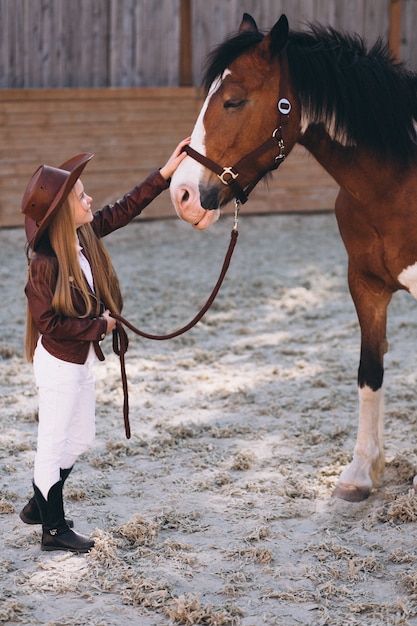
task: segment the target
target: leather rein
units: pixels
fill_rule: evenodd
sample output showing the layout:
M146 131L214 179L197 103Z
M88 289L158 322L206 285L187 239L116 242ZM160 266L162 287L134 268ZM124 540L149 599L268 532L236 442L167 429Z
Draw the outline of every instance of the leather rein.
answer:
M222 183L229 186L235 199L234 225L232 231L229 245L218 280L205 304L200 311L188 324L173 332L163 335L150 334L140 330L119 314L115 313L110 314L116 321L116 327L113 333L113 351L120 357L122 383L124 396L123 409L125 432L127 440L131 437L129 418L128 388L125 364L125 357L128 347L128 337L123 325L139 336L153 340L168 340L180 336L195 326L203 317L214 301L226 275L237 240L238 234L238 214L240 204L246 203L249 195L264 175L269 171L276 170L286 158L285 145L285 136L290 112L292 107L291 102L281 94L288 91L288 62L286 53L284 50L281 54L281 68L280 95L277 106L279 112L277 125L269 138L259 146L241 159L232 167L222 167L208 157L199 153L189 146L183 148L189 156L216 174ZM275 156L273 166L262 172L248 185L244 189L240 184L239 177L246 167L250 166L254 160L266 152L277 147L280 152Z
M197 315L187 324L181 328L168 334L162 335L151 334L143 331L137 328L121 315L116 313L111 313L111 317L116 318L116 327L113 331L113 350L120 360L122 385L123 389L123 413L126 438L129 439L131 435L129 416L128 387L125 363L125 355L127 351L129 342L127 334L122 325L127 327L136 334L145 338L153 340L168 340L180 336L195 326L202 318L213 303L222 284L228 270L238 236L238 216L239 206L236 202L234 220L234 224L231 234L230 241L219 277L207 301Z

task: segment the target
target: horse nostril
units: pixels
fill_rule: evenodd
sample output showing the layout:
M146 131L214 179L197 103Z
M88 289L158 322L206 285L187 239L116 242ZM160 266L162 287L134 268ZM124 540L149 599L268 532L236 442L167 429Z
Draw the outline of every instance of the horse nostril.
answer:
M185 202L189 199L190 195L188 191L189 190L185 190L182 197L182 202Z
M217 210L219 206L219 198L218 191L214 188L210 188L206 187L200 191L200 200L202 208L206 210Z

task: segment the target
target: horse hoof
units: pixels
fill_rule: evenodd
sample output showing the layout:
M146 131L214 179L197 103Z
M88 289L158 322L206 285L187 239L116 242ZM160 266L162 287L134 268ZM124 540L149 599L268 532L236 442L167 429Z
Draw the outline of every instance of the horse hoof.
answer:
M370 494L370 490L365 488L361 488L354 485L344 484L338 484L335 488L333 492L332 497L336 497L344 500L350 502L360 502L368 498Z

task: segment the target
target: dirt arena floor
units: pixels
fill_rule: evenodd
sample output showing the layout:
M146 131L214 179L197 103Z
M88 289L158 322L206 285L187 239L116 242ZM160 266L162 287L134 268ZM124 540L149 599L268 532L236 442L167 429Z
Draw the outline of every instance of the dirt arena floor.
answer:
M242 210L238 242L227 278L215 304L196 328L172 342L154 342L130 335L127 358L132 436L128 441L124 436L119 365L108 338L104 343L106 362L97 364L97 435L94 447L80 459L65 486L66 513L75 520L75 529L96 538L96 546L89 555L40 552L40 528L25 526L17 515L30 495L36 435L37 396L31 369L22 356L25 315L24 285L26 270L23 229L0 230L1 311L0 371L2 427L0 437L0 518L2 534L0 569L0 622L6 624L73 626L174 626L417 625L417 498L411 487L416 466L417 304L407 293L396 294L389 311L389 351L386 360L386 471L382 485L365 503L351 504L330 497L339 475L351 458L357 426L356 374L359 356L359 330L346 283L346 257L333 214L305 215L246 216ZM232 218L226 216L210 230L199 234L177 219L157 221L138 220L105 240L119 274L125 298L124 316L142 329L154 333L170 332L189 321L203 304L216 280L229 242Z

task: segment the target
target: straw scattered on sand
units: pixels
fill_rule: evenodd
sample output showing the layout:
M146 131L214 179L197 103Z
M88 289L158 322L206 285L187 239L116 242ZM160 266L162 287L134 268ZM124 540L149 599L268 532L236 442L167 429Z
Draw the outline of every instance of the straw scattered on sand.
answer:
M356 435L357 417L356 373L359 356L359 330L346 283L346 258L333 215L249 217L241 213L239 239L228 276L214 306L197 327L184 336L166 343L139 339L129 331L130 345L127 357L132 439L124 439L119 362L105 341L106 362L97 364L97 438L94 447L79 460L66 485L66 508L79 532L93 534L97 547L87 556L40 552L40 528L22 525L17 514L30 494L36 433L37 396L30 365L22 359L25 307L23 292L26 270L23 229L0 230L2 305L0 350L2 427L0 436L1 474L0 511L3 541L0 568L0 622L4 624L185 626L406 625L417 624L416 527L417 505L411 482L417 467L416 421L416 375L417 326L416 303L404 292L394 298L389 317L390 350L386 359L386 472L381 488L364 503L350 504L330 497L339 475L350 459ZM147 332L168 333L189 321L205 301L219 274L233 221L226 216L210 230L200 234L178 220L139 221L107 238L107 247L119 272L125 299L124 316Z

